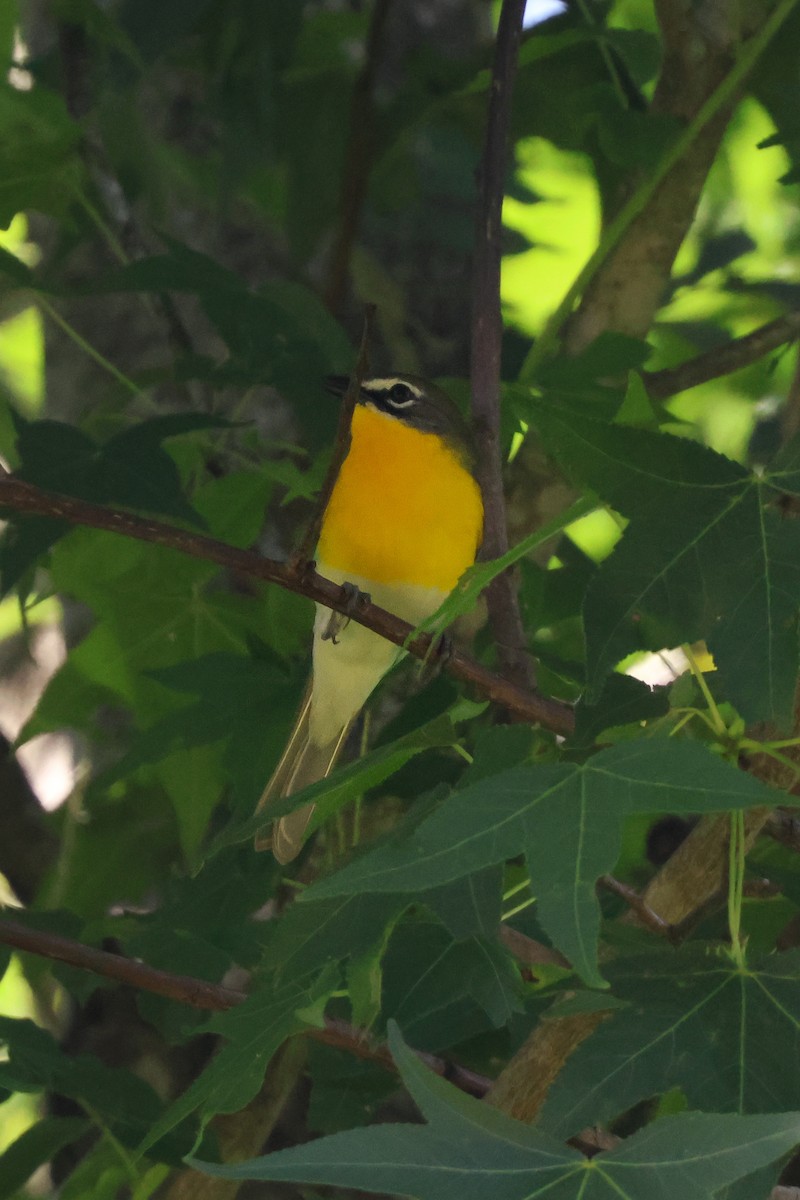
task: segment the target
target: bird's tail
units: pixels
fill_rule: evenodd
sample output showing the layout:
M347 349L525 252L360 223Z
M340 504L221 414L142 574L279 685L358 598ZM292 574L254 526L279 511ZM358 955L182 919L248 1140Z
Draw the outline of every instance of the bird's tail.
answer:
M256 812L268 808L270 804L294 794L326 776L332 771L353 722L349 722L330 740L320 745L310 737L310 711L311 689L309 685L294 728L282 756L257 805ZM302 847L304 834L314 809L311 803L278 819L273 823L271 831L257 834L255 841L256 850L271 849L278 862L284 864L295 858Z

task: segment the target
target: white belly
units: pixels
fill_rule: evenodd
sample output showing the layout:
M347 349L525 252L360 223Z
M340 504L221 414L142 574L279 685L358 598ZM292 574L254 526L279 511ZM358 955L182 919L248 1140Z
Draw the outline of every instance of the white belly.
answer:
M372 631L351 620L337 635L336 641L322 637L330 622L332 610L317 604L313 649L313 687L310 716L310 739L320 745L333 741L358 713L378 683L404 652ZM417 586L376 584L351 574L346 575L319 562L318 572L337 583L350 582L370 595L373 602L415 625L434 612L447 596L442 590Z

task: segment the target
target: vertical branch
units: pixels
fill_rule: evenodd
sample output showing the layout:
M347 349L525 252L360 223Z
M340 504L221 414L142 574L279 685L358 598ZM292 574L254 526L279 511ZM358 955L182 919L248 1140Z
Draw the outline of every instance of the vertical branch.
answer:
M511 100L526 0L503 0L494 56L484 148L478 170L478 198L473 270L473 301L471 351L472 410L478 445L478 473L485 509L484 546L487 557L496 558L509 549L503 484L500 436L500 395L502 324L500 308L500 277L502 214ZM514 576L507 572L496 578L487 590L488 611L502 672L521 686L533 686L533 662L528 654Z
M376 0L366 43L364 64L355 83L352 96L349 129L349 136L342 176L339 219L331 251L324 297L328 309L335 315L339 315L343 303L351 253L366 192L373 147L374 85L377 58L382 34L392 0Z

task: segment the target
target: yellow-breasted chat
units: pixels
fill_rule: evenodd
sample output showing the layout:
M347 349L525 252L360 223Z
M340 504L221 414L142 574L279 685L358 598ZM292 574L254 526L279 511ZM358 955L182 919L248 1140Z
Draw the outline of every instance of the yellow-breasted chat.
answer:
M474 560L483 535L483 505L474 473L474 455L469 428L451 399L440 388L416 376L405 374L362 380L352 420L350 444L323 515L316 557L318 573L336 582L352 584L379 605L416 626L437 609ZM396 646L355 622L344 624L324 606L316 605L311 674L299 715L281 758L259 801L258 811L330 774L355 718L381 679L402 654ZM257 839L257 848L271 847L278 861L286 863L298 854L313 807L306 806L275 821L271 836ZM328 377L328 389L342 396L348 385L347 377Z

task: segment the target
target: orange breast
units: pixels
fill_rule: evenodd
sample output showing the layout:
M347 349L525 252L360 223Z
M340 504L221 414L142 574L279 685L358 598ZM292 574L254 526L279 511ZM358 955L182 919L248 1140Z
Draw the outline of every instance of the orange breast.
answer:
M359 405L354 412L351 447L341 470L323 520L317 557L327 565L383 583L408 583L450 591L464 570L473 563L482 535L483 511L478 485L453 451L438 436L414 430L399 420Z

